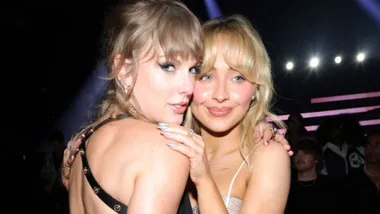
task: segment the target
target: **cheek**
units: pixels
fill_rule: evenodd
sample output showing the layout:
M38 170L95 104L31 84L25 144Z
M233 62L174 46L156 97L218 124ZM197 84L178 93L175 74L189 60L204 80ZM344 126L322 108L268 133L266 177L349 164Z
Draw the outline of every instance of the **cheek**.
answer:
M232 91L231 95L234 100L241 105L246 106L248 107L251 102L252 98L252 96L254 93L254 88L251 84L247 83L249 84L244 84L237 87Z
M314 165L315 163L315 159L311 156L306 156L305 158L305 162L311 165Z
M175 89L172 82L167 80L164 75L156 70L150 68L144 67L144 69L140 69L139 71L133 91L134 96L143 113L148 115L153 112L161 108L162 104L168 100L173 93L172 91ZM146 99L147 95L152 94L153 92L154 96L150 96L149 99Z
M176 88L174 87L173 86L173 82L168 80L164 73L159 71L152 66L145 66L147 67L142 67L138 74L136 82L136 86L138 83L139 89L142 93L140 94L144 95L147 93L152 93L153 91L160 97L162 97L162 93L166 93L172 89Z
M195 82L195 83L193 95L193 99L192 104L200 104L205 102L211 97L212 91L211 89L198 81Z

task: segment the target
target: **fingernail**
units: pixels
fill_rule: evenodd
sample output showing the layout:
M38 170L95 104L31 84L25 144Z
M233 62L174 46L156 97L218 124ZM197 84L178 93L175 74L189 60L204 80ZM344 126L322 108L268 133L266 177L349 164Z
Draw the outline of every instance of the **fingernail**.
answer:
M160 133L163 135L167 135L172 134L170 132L166 131L161 131Z
M168 124L164 123L158 123L158 124L157 128L163 130L168 128Z
M157 128L161 130L165 130L169 128L167 127L157 126Z
M167 143L166 145L172 148L172 147L176 147L176 144L172 143Z

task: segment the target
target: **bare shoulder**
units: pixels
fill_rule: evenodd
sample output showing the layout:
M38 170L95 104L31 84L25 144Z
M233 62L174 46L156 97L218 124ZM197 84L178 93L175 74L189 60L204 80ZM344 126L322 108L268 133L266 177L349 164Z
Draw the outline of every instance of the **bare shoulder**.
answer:
M154 165L161 164L160 168L165 172L165 168L172 169L178 170L178 167L184 167L184 169L188 169L189 165L189 161L187 157L171 149L166 145L169 141L162 136L156 124L154 124L138 120L128 119L120 122L122 123L118 131L123 143L127 144L129 148L132 147L139 151L139 155L140 157L151 161L147 161L147 163L154 163Z
M282 190L286 192L288 188L290 181L290 158L287 153L287 152L280 143L275 142L271 141L268 146L260 145L257 146L255 151L254 151L251 164L252 168L252 174L250 183L252 182L260 186L267 191L271 192L272 191L276 192Z
M253 161L264 161L262 162L268 161L274 163L290 164L290 159L288 153L280 143L273 141L271 141L267 147L262 144L257 145L253 153Z
M131 120L124 123L121 129L126 129L122 136L128 140L128 147L134 151L132 155L138 157L135 159L138 164L138 169L134 183L134 189L128 207L128 211L132 213L175 213L178 207L188 179L190 163L187 157L169 148L166 144L168 141L160 133L155 124L146 123L141 121L133 121Z
M129 118L116 121L106 124L97 131L95 132L90 144L96 144L97 150L104 153L99 155L117 156L119 160L123 160L128 165L132 162L141 166L137 167L145 170L149 166L143 166L140 164L157 163L165 164L163 162L170 167L175 163L185 164L189 164L188 158L169 148L166 144L169 141L161 135L157 125L139 120Z
M145 143L155 143L160 142L160 140L164 139L160 134L160 130L158 129L156 124L150 123L144 121L132 119L125 119L120 121L119 120L120 124L118 128L118 134L121 139L125 139L129 142L136 143L134 142Z
M252 155L251 161L252 171L248 186L244 198L242 207L240 213L274 213L278 214L283 213L286 205L290 184L290 159L286 151L281 144L273 141L271 141L267 147L262 144L257 145ZM276 204L272 202L276 200Z
M251 164L253 172L255 175L254 177L259 176L274 176L273 178L277 176L283 176L287 177L290 176L290 170L291 160L287 152L281 144L272 140L266 147L262 144L258 145L253 153L251 160ZM256 175L255 172L259 172Z

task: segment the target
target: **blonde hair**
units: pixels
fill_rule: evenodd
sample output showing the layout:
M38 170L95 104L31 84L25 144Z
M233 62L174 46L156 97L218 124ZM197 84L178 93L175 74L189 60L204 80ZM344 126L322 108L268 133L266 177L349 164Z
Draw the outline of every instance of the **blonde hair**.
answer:
M257 84L254 96L256 97L251 103L249 109L246 114L241 123L242 131L240 146L240 152L249 165L250 161L246 159L257 143L254 139L254 133L256 125L267 117L271 118L279 127L285 127L281 120L269 110L272 98L274 92L272 80L270 60L263 43L257 31L253 29L252 25L247 19L240 15L234 15L226 18L214 19L207 22L203 25L204 56L203 60L202 71L199 76L210 71L214 65L218 51L222 54L226 62L230 67L239 72L249 81L253 84ZM199 134L200 130L199 122L193 117L190 107L186 114L186 119L185 126L192 129ZM220 46L221 50L217 50Z
M108 80L108 87L105 93L103 101L99 106L99 110L95 120L88 125L81 133L85 132L102 121L106 115L116 116L115 114L123 113L137 119L145 119L134 106L132 106L130 100L136 78L137 62L136 56L149 45L147 53L154 53L156 56L158 47L162 49L165 56L168 60L175 60L179 57L183 59L188 59L192 57L199 61L201 60L203 51L202 38L202 27L197 17L181 2L172 0L140 0L116 5L110 12L106 23L105 38L105 47L106 63L109 73L106 79ZM132 85L126 93L121 83L117 77L124 65L126 59L132 61L131 66L127 66L127 75L132 75L133 78ZM114 59L118 56L120 57L119 64L114 67Z

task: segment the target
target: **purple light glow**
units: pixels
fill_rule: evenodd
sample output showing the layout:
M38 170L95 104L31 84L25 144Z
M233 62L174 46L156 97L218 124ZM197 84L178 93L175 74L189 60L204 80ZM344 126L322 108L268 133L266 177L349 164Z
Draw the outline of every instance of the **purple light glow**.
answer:
M206 7L209 18L210 19L217 18L221 16L221 12L216 1L214 0L205 0L204 2Z

